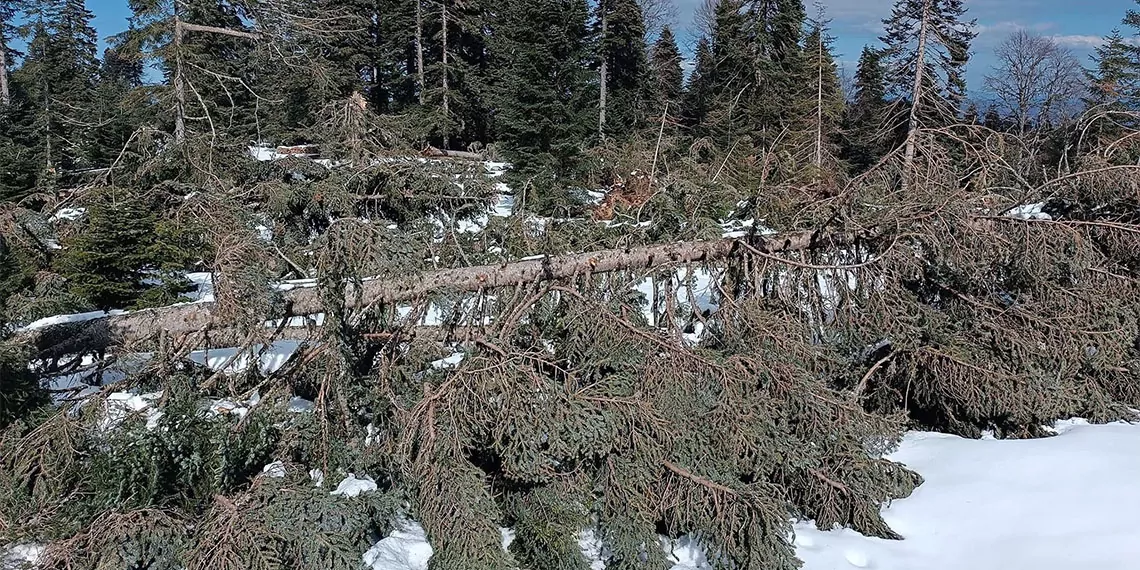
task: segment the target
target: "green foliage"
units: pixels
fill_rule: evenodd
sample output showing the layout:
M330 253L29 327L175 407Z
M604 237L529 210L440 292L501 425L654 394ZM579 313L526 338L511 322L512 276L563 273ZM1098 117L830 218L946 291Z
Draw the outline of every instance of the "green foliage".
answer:
M182 269L200 259L207 249L198 236L201 230L191 225L183 226L172 220L160 221L151 203L129 190L107 188L96 190L89 198L84 226L76 235L63 243L64 250L54 262L59 272L66 280L71 292L103 310L122 307L167 304L178 299L178 294L186 290L185 282L169 273L172 269Z
M525 181L532 180L542 200L555 200L566 191L556 178L572 173L578 165L584 141L596 123L591 121L596 92L589 80L590 56L588 50L587 8L585 0L507 0L501 4L492 39L491 55L496 71L492 101L497 110L496 129L506 148L505 156L514 164L520 188L528 185ZM541 210L540 204L532 204Z
M0 431L12 423L27 416L33 410L50 402L48 396L41 386L36 376L32 374L28 366L28 355L22 347L6 342L0 342Z

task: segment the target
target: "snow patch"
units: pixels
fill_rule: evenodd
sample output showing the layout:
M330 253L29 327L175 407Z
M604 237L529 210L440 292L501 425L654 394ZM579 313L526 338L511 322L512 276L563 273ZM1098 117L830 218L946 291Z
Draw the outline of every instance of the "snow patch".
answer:
M62 208L53 215L50 219L52 221L76 221L81 219L86 216L87 210L84 208Z
M335 490L329 494L346 497L356 497L363 493L376 491L378 487L373 479L367 476L363 478L357 478L354 474L350 474L340 482Z
M373 570L426 570L433 551L427 540L425 531L418 523L406 521L400 524L398 528L389 535L372 546L363 556L364 564Z
M848 570L852 568L873 568L881 570L1029 570L1071 570L1078 567L1102 570L1134 570L1140 560L1140 532L1134 519L1140 508L1140 488L1133 479L1140 470L1140 425L1118 424L1095 426L1079 419L1053 425L1055 437L1031 440L970 440L943 434L910 432L890 458L918 471L926 480L910 497L894 502L882 512L887 523L906 540L892 541L866 537L847 528L823 532L810 523L795 524L797 555L805 562L803 570Z
M1039 203L1027 204L1017 206L1007 211L1006 216L1016 218L1027 220L1053 220L1052 216L1043 211L1046 205L1043 201Z
M240 348L236 347L194 351L189 354L187 358L194 362L205 366L215 371L219 371L225 366L224 373L229 374L241 373L250 367L256 357L262 374L271 374L281 368L301 346L302 342L289 340L278 340L267 346L260 344L253 345L250 349L239 354Z

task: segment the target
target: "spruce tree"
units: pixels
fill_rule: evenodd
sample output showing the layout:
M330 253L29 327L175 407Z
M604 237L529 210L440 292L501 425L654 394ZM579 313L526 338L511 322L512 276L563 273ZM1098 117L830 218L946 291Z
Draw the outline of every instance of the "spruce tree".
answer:
M752 91L757 88L757 76L749 20L743 12L743 4L737 0L720 0L715 6L713 16L713 32L711 40L712 72L709 76L709 109L706 115L706 126L720 146L727 149L739 142L747 141L760 125L753 123L750 105Z
M492 102L497 111L495 127L507 157L512 160L517 173L529 177L544 171L548 174L568 174L574 170L582 150L582 143L595 126L592 102L596 101L590 81L589 35L587 25L588 11L585 0L506 0L501 2L492 37L492 56L495 68Z
M598 3L596 16L599 41L600 77L599 132L602 137L613 136L619 139L626 138L642 126L647 114L644 103L647 95L649 72L644 39L645 31L641 8L636 0L602 0Z
M766 146L775 142L784 131L803 132L810 129L816 119L793 113L787 113L788 102L814 99L814 90L812 97L802 98L804 87L815 84L817 78L806 57L802 45L806 16L803 0L749 0L745 3L751 42L750 50L753 55L754 85L751 91L751 121L758 129L756 144Z
M114 163L137 129L148 119L151 112L149 102L142 91L143 71L141 60L125 57L115 46L104 50L92 99L92 118L98 126L92 133L85 153L93 166L106 167Z
M86 299L96 308L103 310L127 308L148 289L144 282L150 262L145 250L153 244L156 221L155 213L142 201L122 190L107 190L100 193L88 206L84 229L72 239L63 244L64 250L55 262L58 272L66 278L71 293Z
M229 135L246 141L256 133L256 118L255 94L249 91L257 87L251 67L255 62L250 37L239 37L248 30L236 6L211 0L174 0L170 2L156 2L149 0L128 0L133 12L129 29L125 34L124 50L131 50L147 61L160 64L166 80L163 106L170 110L166 122L177 142L185 142L188 133L197 132L216 137ZM221 28L240 36L188 30L183 24Z
M846 111L845 122L845 145L844 158L849 162L856 173L862 172L877 162L884 155L888 134L884 127L888 110L885 77L882 60L882 52L869 46L865 46L860 56L854 81L855 87L854 97Z
M14 77L26 99L25 111L30 122L27 136L38 173L36 184L45 189L53 187L57 179L67 171L84 166L84 144L95 126L90 120L91 97L97 65L95 53L97 38L91 23L93 16L81 0L37 0L27 6L28 49L26 57Z
M682 67L682 56L676 42L675 37L670 27L666 25L662 30L652 49L651 60L651 65L653 73L653 85L656 98L657 106L663 109L666 102L674 104L671 114L675 114L678 110L674 105L680 104L684 78Z
M818 16L809 21L809 32L804 42L805 65L812 87L807 94L810 111L807 121L811 126L813 155L812 162L817 171L822 171L825 162L838 154L838 139L845 106L844 97L832 51L833 38L829 32L829 21L824 18L821 7ZM798 99L805 99L802 95Z
M966 8L962 0L897 0L891 16L884 20L885 34L881 39L885 45L888 94L909 107L904 124L906 131L904 163L904 186L908 183L917 147L917 134L920 129L943 126L956 121L966 92L965 68L970 56L970 44L976 35L973 30L974 22L965 20Z
M707 38L703 37L698 40L694 56L694 66L685 88L682 106L684 120L695 136L700 137L706 135L706 120L712 100L715 74L715 63L711 41Z
M15 23L16 11L14 0L0 0L0 114L11 102L10 67L16 54L10 45L12 40L16 37Z
M1086 72L1089 83L1089 94L1085 101L1087 108L1105 107L1111 110L1134 110L1140 108L1140 64L1133 56L1134 50L1118 29L1113 31L1102 45L1097 47L1092 56L1093 68Z

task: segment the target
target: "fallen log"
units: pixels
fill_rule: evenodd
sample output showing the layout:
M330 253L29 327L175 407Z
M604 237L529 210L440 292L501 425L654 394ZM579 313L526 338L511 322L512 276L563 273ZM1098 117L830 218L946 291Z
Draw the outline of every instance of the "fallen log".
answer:
M472 152L440 149L432 146L429 146L422 151L422 155L427 158L456 158L474 161L484 161L484 155Z
M768 254L845 246L877 237L874 233L839 232L820 233L805 231L777 235L653 245L555 256L507 263L430 271L395 279L379 279L364 281L360 291L350 290L346 295L351 305L358 299L365 304L406 302L442 293L462 293L548 281L565 280L576 276L626 270L639 271L692 262L718 261L747 250ZM35 346L42 358L113 346L134 345L162 334L174 338L216 327L222 329L232 328L214 320L213 303L199 303L143 310L125 314L51 325L17 334L19 340ZM298 288L284 293L285 315L266 315L269 319L316 314L325 310L316 288Z

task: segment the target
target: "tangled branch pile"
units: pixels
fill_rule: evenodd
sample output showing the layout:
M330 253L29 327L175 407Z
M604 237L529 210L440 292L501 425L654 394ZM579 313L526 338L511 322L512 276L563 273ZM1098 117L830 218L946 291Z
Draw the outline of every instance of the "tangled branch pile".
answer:
M298 158L233 169L222 186L215 177L151 190L181 227L207 227L217 301L24 330L11 340L33 342L1 353L13 372L29 357L54 388L56 405L13 416L0 444L0 543L31 539L49 544L44 564L62 568L355 568L370 541L405 516L421 522L434 548L432 568L588 568L578 535L589 528L605 547L607 568L662 568L666 562L657 537L694 536L722 569L796 568L789 520L800 518L898 539L878 514L883 502L909 494L920 479L882 456L910 426L969 435L1034 436L1053 419L1077 415L1103 420L1126 418L1140 403L1140 189L1133 161L1091 151L1072 171L1050 176L1015 169L1019 140L974 126L922 131L912 165L895 152L866 173L821 193L762 157L734 163L731 174L712 182L682 157L654 183L653 198L605 223L590 221L585 199L565 219L487 215L498 193L478 162L390 160L332 170ZM303 339L280 369L231 368L243 351L256 363L286 337ZM350 473L370 475L379 489L350 499L313 483L334 482ZM209 369L189 351L228 345L240 348ZM724 218L735 220L746 235L718 240ZM138 400L126 409L112 392L131 389ZM533 252L552 255L537 261L512 261ZM111 189L97 189L76 200L95 200ZM503 549L503 527L514 529L514 539ZM68 300L44 293L45 307ZM4 409L42 404L41 396ZM899 190L907 167L914 182ZM603 253L558 257L567 250ZM83 381L57 388L66 375ZM476 275L464 282L439 276Z

